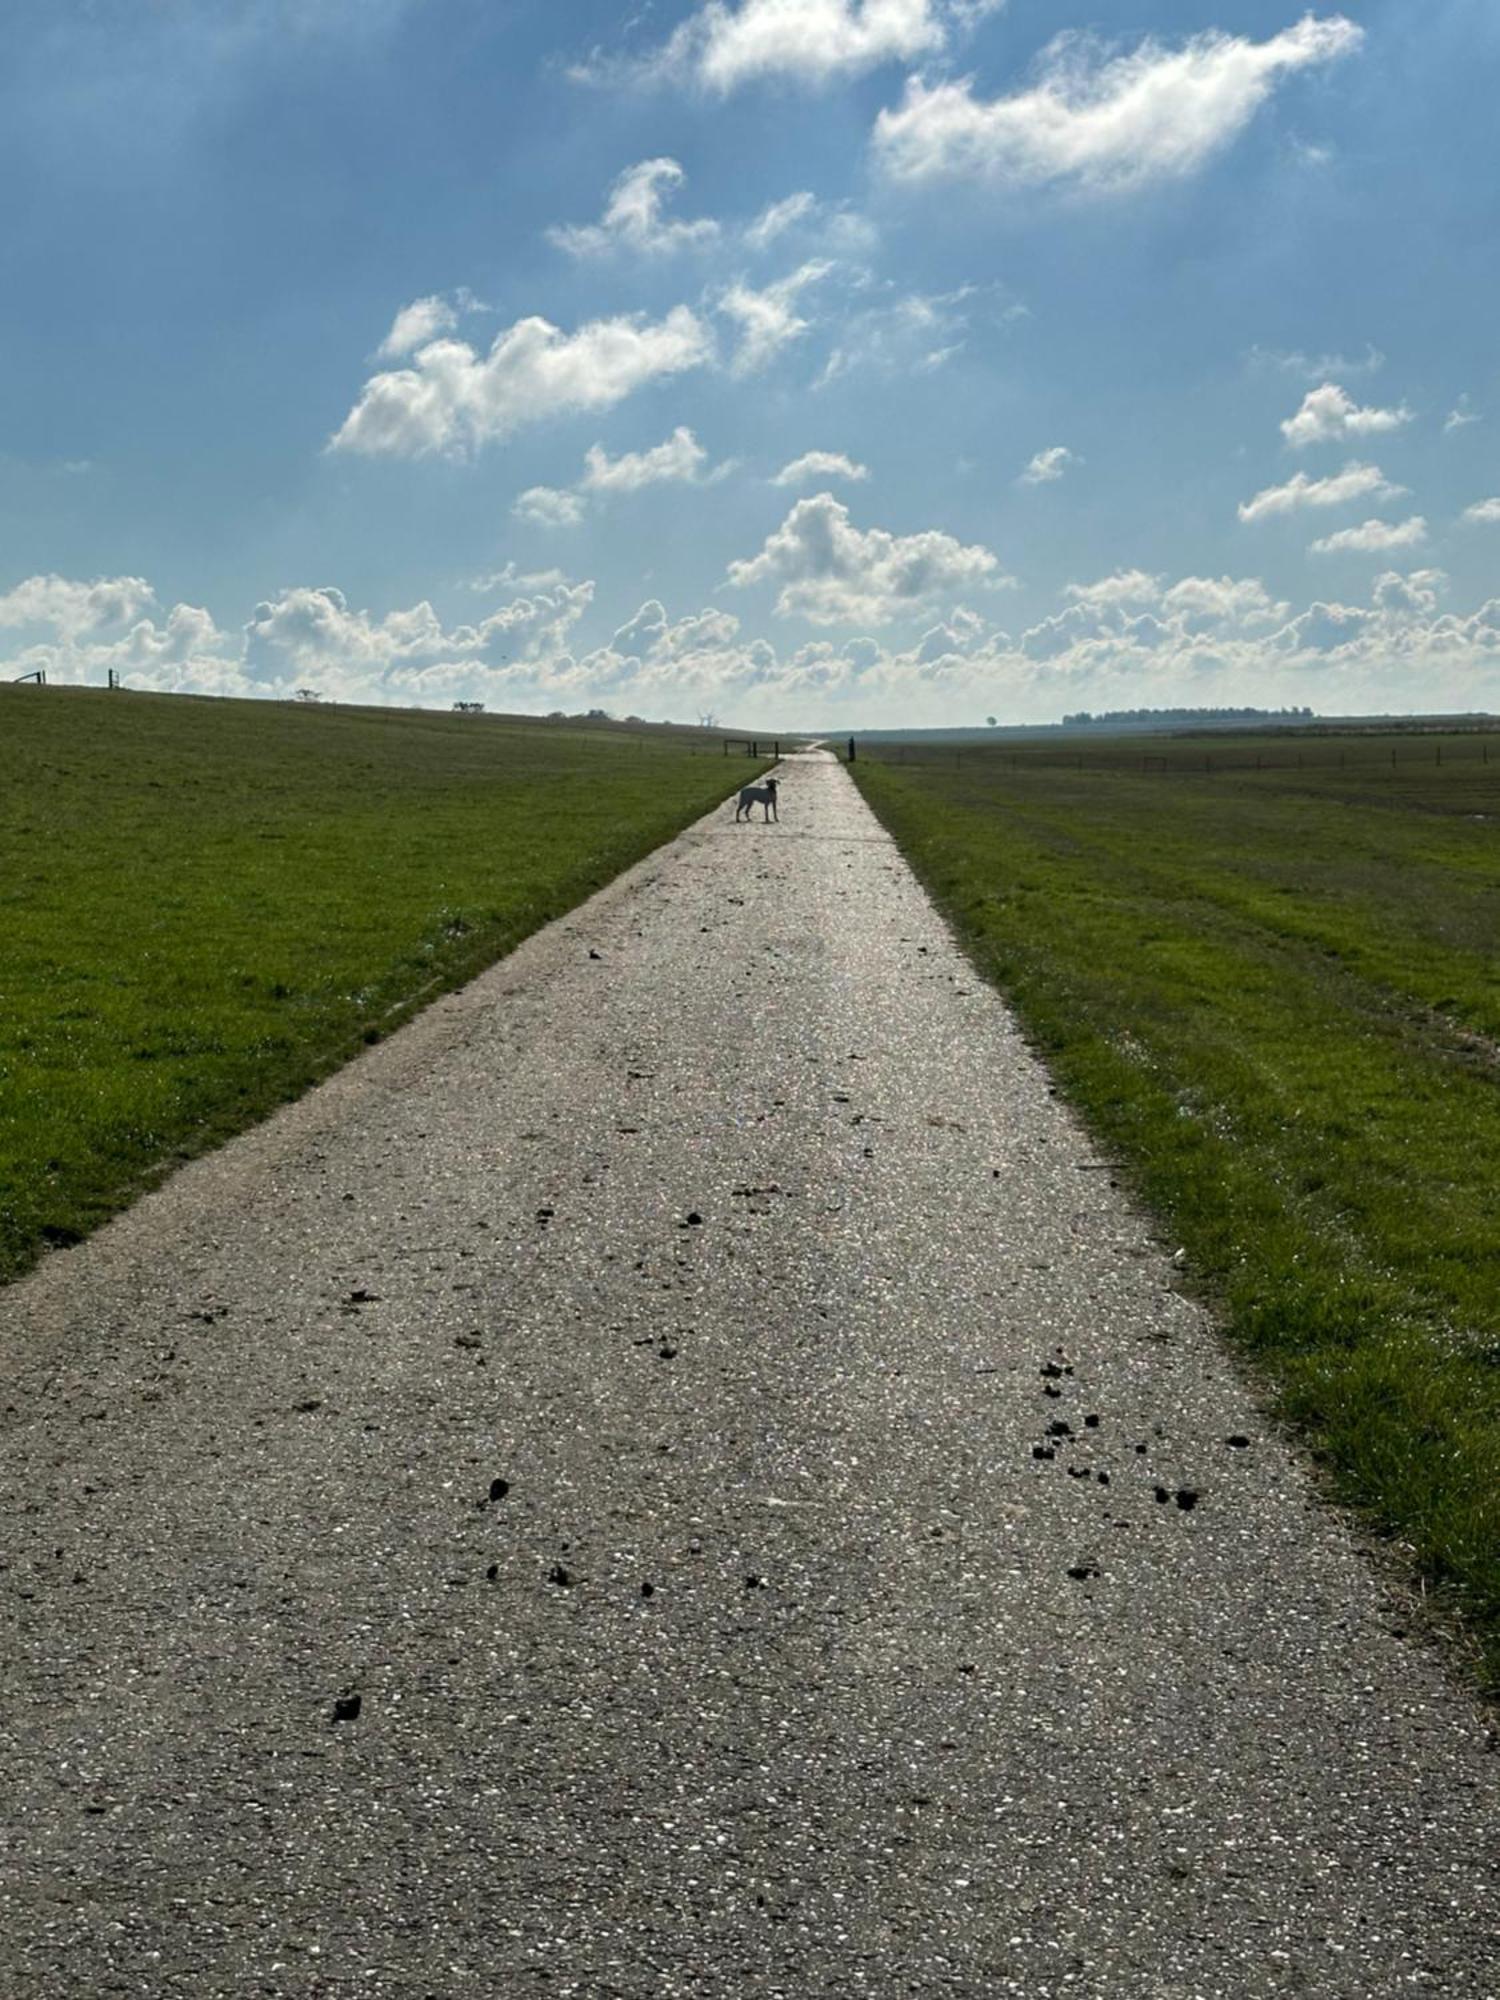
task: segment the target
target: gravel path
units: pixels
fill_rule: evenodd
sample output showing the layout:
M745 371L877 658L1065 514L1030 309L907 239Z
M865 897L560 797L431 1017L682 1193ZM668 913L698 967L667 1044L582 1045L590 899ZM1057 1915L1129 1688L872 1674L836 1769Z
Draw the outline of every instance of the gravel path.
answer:
M1255 1408L1154 1242L836 764L805 756L784 769L780 826L734 826L728 807L312 1094L0 1297L5 1360L0 1991L21 1996L631 1996L1128 1996L1128 2000L1500 1994L1500 1769L1479 1714L1450 1686Z

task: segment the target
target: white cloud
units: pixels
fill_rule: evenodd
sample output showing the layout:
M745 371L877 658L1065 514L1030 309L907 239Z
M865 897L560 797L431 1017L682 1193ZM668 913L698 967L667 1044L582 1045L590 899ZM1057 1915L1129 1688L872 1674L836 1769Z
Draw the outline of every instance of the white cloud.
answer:
M944 48L952 26L989 7L957 4L957 0L744 0L736 7L712 0L678 27L650 67L661 75L686 79L723 93L755 80L780 76L814 84L865 71L893 60L909 61Z
M748 246L757 251L764 251L789 229L809 219L819 207L816 199L809 191L800 191L766 207L744 230L744 239Z
M814 449L807 452L785 465L772 479L771 484L785 487L799 484L813 478L834 478L854 482L867 480L870 476L868 467L851 459L846 454Z
M533 525L551 528L575 526L582 520L584 511L583 503L577 494L568 490L539 485L523 491L512 505L511 512L514 517Z
M390 330L377 351L381 359L403 358L457 325L457 315L453 306L441 296L433 295L418 299L398 312Z
M1312 445L1395 430L1412 421L1412 411L1404 404L1395 408L1361 407L1336 383L1326 382L1307 393L1299 409L1294 416L1282 422L1280 428L1289 445L1299 449Z
M141 616L156 603L155 592L145 579L129 576L97 579L86 583L51 574L33 576L0 597L0 628L43 627L69 643L112 625L118 626Z
M1394 524L1371 518L1358 526L1339 531L1311 543L1309 552L1317 554L1350 553L1382 553L1421 545L1428 535L1425 517L1413 516L1401 523Z
M600 443L592 445L586 453L583 472L573 488L534 487L519 495L511 510L516 518L545 527L575 526L584 518L589 497L600 494L633 494L649 486L668 483L701 484L717 482L734 469L735 460L725 461L706 474L708 455L689 427L680 426L660 445L611 458Z
M1490 497L1471 505L1465 509L1462 518L1465 522L1479 524L1500 522L1500 497Z
M939 530L899 537L881 529L862 531L851 523L847 509L828 492L800 500L754 558L730 563L728 581L738 588L764 582L780 586L775 607L779 616L801 616L815 623L884 623L918 608L933 596L1006 582L994 553L978 545L966 546Z
M1482 415L1473 409L1468 394L1460 395L1458 403L1449 413L1443 425L1444 434L1449 435L1482 421Z
M1167 617L1184 621L1228 622L1242 626L1257 626L1284 620L1290 611L1287 603L1273 599L1261 579L1223 577L1185 577L1160 594L1160 604Z
M1262 43L1212 30L1172 49L1151 38L1127 54L1114 54L1086 35L1060 35L1042 56L1036 81L1027 90L986 102L975 98L971 79L930 84L914 76L899 109L881 111L873 134L878 157L892 177L916 183L963 177L1014 187L1066 182L1096 191L1127 189L1192 173L1238 137L1284 75L1344 56L1360 46L1364 32L1344 17L1307 18Z
M187 688L216 693L237 691L240 677L233 653L208 611L185 603L176 603L161 621L145 614L157 606L156 593L145 579L130 576L82 581L51 574L28 578L0 597L0 628L30 632L32 641L0 663L0 680L41 672L58 683L105 685L113 672L132 686L160 690Z
M521 571L513 560L508 560L501 570L471 579L466 587L477 593L488 594L501 589L535 590L552 588L570 581L565 571L555 567L541 570Z
M327 697L443 700L459 693L479 694L532 677L537 669L565 655L573 629L592 601L593 584L585 582L537 592L514 601L477 623L446 628L426 600L381 618L350 606L340 590L299 586L257 606L245 629L244 669L251 682L275 692L311 684Z
M601 647L574 650L595 587L536 572L524 579L509 567L490 583L527 589L480 622L447 626L426 601L380 615L354 607L334 588L290 588L259 606L241 635L224 634L206 609L178 603L163 617L135 617L135 607L156 597L139 578L117 593L67 578L31 578L0 597L10 627L26 639L0 666L5 675L45 669L50 679L102 685L112 667L132 686L282 697L310 685L329 698L445 706L459 697L517 710L601 705L682 719L710 706L748 727L825 724L842 714L851 727L974 720L990 711L1014 720L1044 720L1071 708L1309 703L1326 713L1493 708L1500 703L1500 598L1461 615L1443 610L1446 578L1433 568L1379 574L1364 602L1315 601L1295 616L1255 578L1187 577L1170 583L1136 569L1068 589L1066 608L1012 636L958 602L905 645L888 646L867 635L816 639L785 655L717 607L674 619L660 602L648 599ZM852 534L856 545L844 565L849 592L883 606L880 537ZM925 539L884 537L888 550ZM903 588L900 606L922 608Z
M1337 353L1310 355L1301 351L1287 351L1253 345L1246 356L1247 364L1258 372L1273 371L1299 377L1311 382L1378 373L1385 366L1386 356L1372 345L1367 345L1363 356L1351 357Z
M331 444L333 449L407 457L471 449L506 437L525 424L559 414L611 407L648 382L705 365L713 355L713 334L688 307L677 306L656 323L633 315L589 322L570 335L540 317L525 318L499 334L484 357L465 342L441 338L421 348L408 368L371 377Z
M1328 507L1363 498L1389 499L1403 494L1407 489L1388 482L1377 467L1351 461L1340 473L1316 480L1301 472L1283 485L1264 489L1238 508L1239 520L1246 522L1290 512L1303 507Z
M622 248L638 255L662 255L683 249L704 247L718 239L721 226L710 217L686 221L664 219L665 200L682 186L687 176L676 159L661 157L643 161L623 171L612 185L604 212L598 224L548 228L548 240L575 257L597 256Z
M701 478L709 456L688 427L679 426L665 442L642 452L626 453L612 461L598 443L587 452L581 486L594 492L633 492L649 485L668 482L697 483Z
M740 330L739 343L731 363L731 372L739 376L760 372L787 346L804 336L811 323L798 315L794 307L800 293L826 276L834 268L829 262L816 260L805 263L785 278L757 292L740 281L726 289L718 299L717 310L737 323Z
M816 385L820 388L858 369L869 368L890 376L933 371L943 366L965 347L975 300L999 288L967 284L943 294L911 293L852 315L840 329L839 344L833 349ZM1013 305L999 315L1006 320L1025 310Z
M1157 601L1160 595L1161 578L1138 569L1116 572L1089 585L1070 584L1066 586L1064 594L1075 601L1097 607L1106 607Z
M1054 446L1037 452L1019 476L1019 483L1033 485L1049 483L1061 479L1069 466L1079 462L1075 454L1066 446Z

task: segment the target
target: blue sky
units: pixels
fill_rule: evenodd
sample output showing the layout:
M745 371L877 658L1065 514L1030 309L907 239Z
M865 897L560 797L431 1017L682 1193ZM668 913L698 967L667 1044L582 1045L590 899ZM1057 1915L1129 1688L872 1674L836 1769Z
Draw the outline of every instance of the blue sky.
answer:
M1305 702L1325 712L1500 707L1499 13L1490 0L1377 0L1318 11L1240 0L724 0L718 5L468 0L8 0L0 75L5 290L0 300L0 672L167 688L541 710L583 708L794 727L1048 719L1084 706Z

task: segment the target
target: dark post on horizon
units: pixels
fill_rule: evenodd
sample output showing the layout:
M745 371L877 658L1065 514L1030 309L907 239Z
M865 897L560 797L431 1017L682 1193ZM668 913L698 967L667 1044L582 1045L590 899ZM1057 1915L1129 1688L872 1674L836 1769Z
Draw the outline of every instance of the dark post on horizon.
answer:
M856 757L856 750L855 739L851 736L848 742L848 761L852 763Z

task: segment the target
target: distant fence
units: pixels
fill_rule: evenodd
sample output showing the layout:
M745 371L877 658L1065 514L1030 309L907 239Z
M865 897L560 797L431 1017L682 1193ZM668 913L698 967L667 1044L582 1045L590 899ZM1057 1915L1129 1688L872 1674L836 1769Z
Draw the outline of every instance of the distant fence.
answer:
M14 678L14 684L19 685L30 683L40 685L46 685L46 672L40 669Z
M766 756L779 760L781 756L779 740L743 739L724 738L723 743L723 754L727 757L739 751L754 759Z

